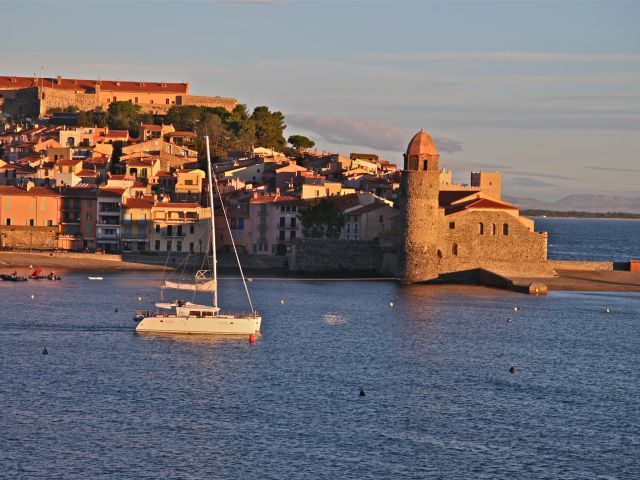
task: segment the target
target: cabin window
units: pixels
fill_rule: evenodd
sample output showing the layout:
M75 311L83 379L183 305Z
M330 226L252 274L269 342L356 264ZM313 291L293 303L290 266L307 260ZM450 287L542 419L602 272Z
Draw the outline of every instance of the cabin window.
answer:
M497 227L496 229L496 224L492 224L492 235L496 235Z
M189 313L189 317L190 316L200 317L200 312L198 311L190 311Z
M509 225L508 223L504 223L503 226L503 235L509 235Z
M458 254L458 245L455 243L453 243L452 248L452 254L455 256L459 255Z
M484 235L484 225L481 221L479 224L479 233L480 235Z
M454 230L455 228L455 222L450 222L449 225L449 229Z
M206 312L201 312L201 315L204 317L211 317L213 316L213 312L212 312L204 311Z

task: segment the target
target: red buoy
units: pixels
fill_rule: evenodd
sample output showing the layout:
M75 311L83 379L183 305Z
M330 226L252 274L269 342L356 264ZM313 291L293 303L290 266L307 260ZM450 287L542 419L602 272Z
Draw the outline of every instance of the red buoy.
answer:
M250 335L249 338L249 343L253 344L254 342L255 344L255 339L254 335Z

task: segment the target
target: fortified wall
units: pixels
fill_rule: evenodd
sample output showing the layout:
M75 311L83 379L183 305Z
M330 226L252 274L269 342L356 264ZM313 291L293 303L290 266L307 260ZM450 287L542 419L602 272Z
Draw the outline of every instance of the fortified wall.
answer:
M58 226L46 227L24 226L14 226L0 225L0 249L7 249L26 250L30 249L37 250L53 250L57 248Z

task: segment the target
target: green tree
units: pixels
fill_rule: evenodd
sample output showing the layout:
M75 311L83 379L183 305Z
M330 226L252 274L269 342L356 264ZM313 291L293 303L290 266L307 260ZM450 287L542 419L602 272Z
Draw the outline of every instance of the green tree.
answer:
M299 135L293 135L288 137L288 143L295 149L300 151L305 149L309 149L315 146L315 142L305 136Z
M110 103L108 110L108 116L107 123L110 128L122 130L128 130L132 136L137 136L139 132L139 126L141 119L141 106L127 101L119 101Z
M255 122L256 146L270 148L274 148L282 152L286 145L286 141L284 137L284 131L286 127L284 115L280 112L271 112L267 106L260 106L255 108L250 118Z
M209 136L209 143L212 160L212 162L218 161L226 156L228 150L232 140L232 133L217 115L209 114L204 116L203 120L197 124L196 133L196 148L198 149L200 161L200 166L206 168L206 151L205 136Z
M78 113L77 120L78 125L84 127L91 127L95 126L100 127L106 127L106 112L103 111L101 107L93 110L87 111L81 111Z
M123 153L123 145L122 141L117 141L113 143L113 149L111 159L110 172L114 174L118 172L119 168L119 164L120 158Z
M305 237L316 238L328 238L335 239L339 238L340 232L345 223L345 217L342 211L334 200L329 197L324 197L309 207L301 209L298 215L303 227L303 233Z

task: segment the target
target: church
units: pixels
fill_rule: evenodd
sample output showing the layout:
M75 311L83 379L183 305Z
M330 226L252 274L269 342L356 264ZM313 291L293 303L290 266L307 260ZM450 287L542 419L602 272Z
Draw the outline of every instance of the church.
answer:
M507 276L548 276L554 274L547 264L547 232L535 232L533 220L520 216L519 209L500 198L500 174L496 172L473 172L470 187L454 185L442 179L443 173L439 166L439 155L434 141L426 131L421 130L410 141L405 154L399 196L401 231L401 242L399 254L399 278L407 284L463 275L481 269Z

